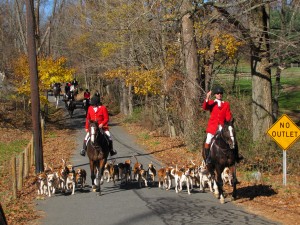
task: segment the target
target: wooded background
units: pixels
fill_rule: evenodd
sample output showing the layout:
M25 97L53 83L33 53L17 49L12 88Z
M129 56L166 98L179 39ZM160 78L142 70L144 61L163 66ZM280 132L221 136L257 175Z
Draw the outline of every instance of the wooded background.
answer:
M222 85L226 90L225 99L231 103L241 152L251 165L279 166L281 152L266 136L266 132L283 111L279 106L282 93L281 75L293 63L299 63L299 33L300 27L299 0L284 1L280 0L199 1L181 0L93 0L87 1L57 0L35 0L35 23L41 101L46 101L45 92L53 82L67 82L76 77L82 89L99 90L111 113L122 113L132 117L138 112L145 125L162 135L183 137L190 151L200 151L204 140L208 114L200 109L206 93L216 85ZM25 109L30 97L30 91L27 55L26 16L25 0L2 0L0 4L0 39L1 43L0 70L4 75L1 96L2 101L23 100ZM299 168L296 154L291 160L290 166ZM240 81L246 81L244 87Z

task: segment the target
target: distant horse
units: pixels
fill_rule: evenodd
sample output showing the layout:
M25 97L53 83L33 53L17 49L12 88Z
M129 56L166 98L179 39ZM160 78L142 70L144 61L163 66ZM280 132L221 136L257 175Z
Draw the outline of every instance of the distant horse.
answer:
M87 116L87 112L90 105L90 100L85 98L83 101L83 107L86 113Z
M63 102L64 100L65 104L65 108L67 109L70 116L72 118L74 110L75 110L76 106L75 101L74 103L75 96L74 98L74 93L70 91L65 95Z
M61 88L61 84L59 83L55 83L53 86L53 96L54 94L56 104L56 108L58 108L58 102L60 98Z
M225 167L229 167L231 171L233 177L233 181L232 185L233 187L232 198L235 199L236 197L236 185L237 181L236 176L236 168L235 164L236 160L235 154L236 155L237 148L238 148L233 125L233 120L229 122L225 122L224 126L220 132L216 134L212 141L211 148L210 146L211 163L207 165L207 168L210 172L214 181L216 182L217 186L214 191L215 196L220 199L221 204L225 202L223 191L223 181L221 175ZM202 153L204 159L206 158L204 150Z
M105 164L106 164L109 152L109 143L107 138L103 130L98 127L98 122L96 121L90 120L89 123L89 129L90 139L87 144L87 155L89 159L91 173L92 187L93 191L99 191L99 195L101 195L101 184L103 184L103 175Z
M66 107L71 118L72 118L73 114L74 111L76 107L75 103L72 99L68 99L67 101L66 99L65 105L66 103Z

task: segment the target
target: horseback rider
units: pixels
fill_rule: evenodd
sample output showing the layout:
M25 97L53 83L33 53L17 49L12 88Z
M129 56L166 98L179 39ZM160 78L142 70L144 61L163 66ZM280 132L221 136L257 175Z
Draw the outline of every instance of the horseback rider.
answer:
M98 90L96 90L94 95L100 97L100 94Z
M107 108L103 105L102 104L100 100L100 97L94 95L91 99L90 105L86 116L86 120L85 129L87 133L83 143L83 148L80 152L81 156L85 156L86 153L87 143L88 142L90 137L88 127L89 129L89 120L93 120L98 122L99 128L102 128L108 139L109 143L109 147L110 155L112 156L118 153L113 149L113 142L110 134L108 125L109 117Z
M206 132L207 134L206 139L204 145L204 151L206 159L206 164L210 164L211 162L210 151L211 142L216 133L222 130L222 128L224 125L225 121L230 121L232 118L232 114L230 110L230 106L229 102L223 101L222 100L224 90L221 86L216 86L213 91L214 92L210 91L206 94L206 98L203 103L202 108L205 110L209 110L210 112L210 116L207 127ZM236 162L239 163L242 158L243 157L239 157L238 152L238 148L235 149L235 154ZM210 100L211 94L215 94L215 100Z
M89 100L90 98L90 93L87 88L84 93L84 98L85 100Z
M75 89L78 85L78 81L76 79L75 77L71 83L72 86L73 84Z
M65 87L65 97L66 99L70 90L70 83L68 82L66 82Z
M84 97L83 104L84 102L84 107L87 111L89 105L90 99L90 93L87 88L84 93Z

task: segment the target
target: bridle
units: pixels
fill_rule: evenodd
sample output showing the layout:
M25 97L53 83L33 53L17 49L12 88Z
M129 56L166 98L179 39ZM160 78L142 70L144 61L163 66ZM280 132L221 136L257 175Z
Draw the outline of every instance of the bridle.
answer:
M227 127L228 133L229 131L229 136L232 142L232 144L229 142L228 137L224 137L225 128L224 130L225 125L224 127L223 127L221 131L221 135L222 139L227 143L225 144L228 144L231 149L234 149L235 147L235 139L233 127L232 125L226 125Z
M99 128L98 129L97 124L92 124L94 125L90 125L90 135L92 144L96 143L95 142L95 140L97 140L100 130L98 130Z
M100 143L96 143L96 139L97 141L100 135L104 136L102 135L104 135L104 131L103 129L98 127L98 123L97 122L93 122L92 121L93 125L90 125L90 131L89 129L90 135L90 140L93 147L97 147Z

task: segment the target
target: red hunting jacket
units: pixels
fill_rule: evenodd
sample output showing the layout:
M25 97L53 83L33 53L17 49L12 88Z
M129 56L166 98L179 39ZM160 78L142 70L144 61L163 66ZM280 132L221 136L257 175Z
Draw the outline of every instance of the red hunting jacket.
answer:
M217 131L219 123L222 127L223 126L225 121L230 121L232 117L231 111L230 110L230 106L228 102L226 102L222 101L220 107L218 107L218 103L213 100L209 100L207 103L205 99L202 107L205 110L209 110L210 112L210 117L206 131L208 133L210 133L214 135Z
M84 99L90 99L90 92L84 92Z
M95 111L93 106L89 106L86 118L86 122L85 127L87 130L89 127L89 120L91 120L98 121L98 125L103 124L103 128L104 130L108 130L108 124L109 118L108 111L106 107L102 105L103 106L98 106L96 112Z

